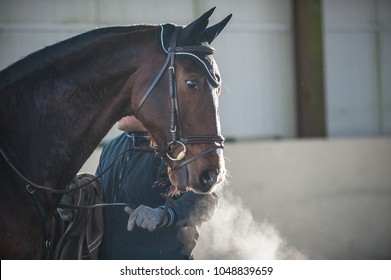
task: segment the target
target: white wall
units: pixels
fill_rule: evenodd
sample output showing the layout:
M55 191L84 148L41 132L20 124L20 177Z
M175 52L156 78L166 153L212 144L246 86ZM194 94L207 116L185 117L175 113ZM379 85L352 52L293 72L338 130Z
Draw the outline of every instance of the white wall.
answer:
M390 62L391 52L391 0L380 0L376 1L370 0L323 0L324 14L325 46L327 119L328 133L331 137L352 136L362 136L391 135L391 66Z

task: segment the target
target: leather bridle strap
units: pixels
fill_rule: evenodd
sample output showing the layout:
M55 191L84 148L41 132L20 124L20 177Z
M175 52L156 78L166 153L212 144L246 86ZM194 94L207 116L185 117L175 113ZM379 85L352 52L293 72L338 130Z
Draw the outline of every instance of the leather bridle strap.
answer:
M213 143L217 143L221 146L223 147L224 146L223 144L224 140L225 140L223 136L218 135L216 136L184 136L180 138L180 141L185 144L196 144Z
M168 65L170 61L170 57L168 55L165 61L165 62L160 70L156 76L154 80L151 84L136 108L136 110L133 110L133 114L136 118L138 114L138 113L146 100L150 95L154 89L157 84L160 80Z
M9 159L1 148L0 147L0 152L3 157L7 162L8 164L17 175L23 180L27 183L26 188L29 193L33 194L35 190L33 188L47 191L54 193L64 193L67 191L65 190L60 190L44 186L36 184L24 176L19 170Z
M188 182L188 175L187 164L220 148L224 148L224 139L221 135L209 136L183 136L181 127L178 102L175 67L175 58L176 54L190 56L202 62L198 56L193 53L202 53L206 55L213 54L214 49L208 46L176 46L178 37L182 27L176 25L171 36L168 48L165 48L162 39L162 47L167 53L166 60L153 81L133 111L133 115L137 117L139 112L146 101L153 91L167 69L168 69L170 108L170 122L171 142L166 143L158 149L161 153L161 156L165 156L172 161L177 161L178 165L173 169L178 169L180 174L180 180L179 189L184 190ZM185 160L186 152L186 144L215 144L215 145ZM175 144L180 144L183 150L174 158L169 155L169 151L175 150ZM204 64L209 75L211 76L210 71Z
M147 99L153 91L163 75L169 64L171 61L171 65L175 70L174 62L175 54L190 55L196 57L193 53L195 52L197 53L212 54L214 53L214 49L210 47L206 46L182 46L176 47L176 43L179 33L182 28L181 26L176 26L170 40L170 45L167 51L166 49L167 55L166 60L156 76L154 80L148 88L146 92L134 110L131 111L136 118L141 108L144 104Z
M169 84L170 106L170 131L172 135L172 140L174 143L177 139L176 133L177 131L177 123L179 126L179 131L181 131L180 123L178 122L179 118L179 112L177 94L176 80L175 65L175 60L176 44L179 33L182 27L176 26L170 40L170 45L168 49L168 56L170 60L169 73Z
M222 146L213 146L206 149L199 153L183 161L174 168L175 169L179 169L185 166L189 163L197 159L198 158L202 157L220 148L222 148Z

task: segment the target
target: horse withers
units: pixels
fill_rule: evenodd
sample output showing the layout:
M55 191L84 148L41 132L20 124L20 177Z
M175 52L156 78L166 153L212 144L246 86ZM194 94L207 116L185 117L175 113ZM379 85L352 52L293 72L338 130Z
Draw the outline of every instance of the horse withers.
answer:
M63 193L67 192L67 186L115 122L125 115L136 115L150 132L158 145L161 156L167 159L170 170L170 178L174 186L200 193L209 193L224 180L223 138L220 129L218 103L221 84L219 72L213 56L213 50L209 45L227 24L231 16L211 27L207 27L209 18L215 9L211 9L192 23L184 27L171 24L99 28L58 43L31 54L0 72L0 183L1 187L0 210L0 259L43 259L50 250L51 239L50 230L56 207Z

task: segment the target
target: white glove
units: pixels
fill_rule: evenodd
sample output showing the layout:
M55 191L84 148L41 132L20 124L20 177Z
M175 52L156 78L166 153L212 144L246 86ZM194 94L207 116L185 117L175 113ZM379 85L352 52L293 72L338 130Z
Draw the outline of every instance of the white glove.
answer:
M65 209L61 208L57 208L57 211L61 218L66 221L71 221L73 218L73 214L72 209L66 208ZM72 205L73 203L73 196L72 196L68 194L64 194L61 199L60 202L60 204L65 204Z
M163 224L159 225L163 217L164 210L161 208L153 208L143 205L141 205L134 210L129 207L125 207L125 211L130 215L127 226L127 231L132 231L135 224L139 227L148 230L152 232L159 226L164 226L167 222L167 218L165 218Z

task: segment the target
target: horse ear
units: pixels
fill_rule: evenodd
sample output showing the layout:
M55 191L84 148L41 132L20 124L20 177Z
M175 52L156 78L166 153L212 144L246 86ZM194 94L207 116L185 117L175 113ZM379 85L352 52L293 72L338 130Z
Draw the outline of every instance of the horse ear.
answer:
M219 34L225 27L230 20L232 16L232 14L230 14L224 19L220 22L206 29L202 34L202 39L210 44Z
M183 28L180 34L178 41L178 45L193 45L198 39L205 30L209 22L209 19L216 7L214 7L208 11L191 23Z

